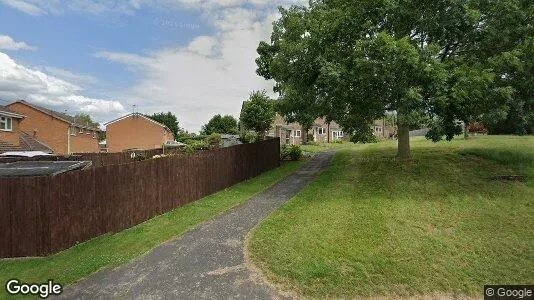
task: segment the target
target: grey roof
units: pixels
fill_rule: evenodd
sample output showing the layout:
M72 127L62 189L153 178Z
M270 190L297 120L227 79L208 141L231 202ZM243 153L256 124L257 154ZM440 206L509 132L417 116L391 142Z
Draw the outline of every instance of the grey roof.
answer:
M41 151L47 153L52 153L55 151L54 150L42 142L26 133L21 131L19 137L20 144L22 149L26 151Z
M80 123L76 121L76 118L71 116L64 113L59 112L43 107L28 102L24 100L19 100L15 102L17 102L22 103L29 106L41 111L44 113L54 117L58 119L60 119L75 126L81 127L92 130L100 131L100 129L94 126Z
M0 177L22 177L45 176L51 176L66 172L85 168L92 165L92 161L19 161L10 163L0 164Z

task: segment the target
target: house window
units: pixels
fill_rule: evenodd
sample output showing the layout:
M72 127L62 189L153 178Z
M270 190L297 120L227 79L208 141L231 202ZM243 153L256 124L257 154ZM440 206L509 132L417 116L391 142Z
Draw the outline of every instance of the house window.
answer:
M318 129L318 134L321 135L325 134L325 129L321 127L319 128Z
M74 127L70 127L70 134L71 136L75 136L76 134L76 128Z
M333 140L340 139L343 137L343 132L341 131L332 131L332 138Z
M2 117L4 116L0 117L0 130L5 131L12 131L12 118L8 117Z
M83 128L80 127L79 129L79 133L82 134L83 134Z
M295 137L301 137L301 130L295 130Z

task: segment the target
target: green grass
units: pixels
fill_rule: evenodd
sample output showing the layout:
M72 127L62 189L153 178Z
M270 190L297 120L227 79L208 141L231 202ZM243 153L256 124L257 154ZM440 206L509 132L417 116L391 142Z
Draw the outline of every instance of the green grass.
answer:
M355 144L351 142L345 142L341 143L320 143L313 145L302 145L300 146L303 151L306 152L312 153L316 153L328 150L338 150L350 148L355 146Z
M301 166L303 162L284 162L281 167L244 182L240 183L220 192L174 210L116 234L107 234L75 246L65 251L42 258L0 259L0 281L3 285L10 278L16 278L25 282L46 282L49 278L64 285L70 284L99 270L106 267L116 267L144 254L159 245L182 234L187 231L225 211L245 201L255 194L262 191L276 182L290 174ZM3 286L0 291L0 298L7 297L6 292Z
M327 297L404 296L430 295L455 293L480 297L483 284L532 284L534 279L534 172L534 137L476 137L469 139L436 144L417 138L412 143L414 159L410 161L395 160L395 141L368 145L356 145L338 152L331 167L314 182L260 225L252 236L249 247L253 261L264 270L268 279L303 296L317 298ZM527 176L528 183L493 180L492 175L520 174Z

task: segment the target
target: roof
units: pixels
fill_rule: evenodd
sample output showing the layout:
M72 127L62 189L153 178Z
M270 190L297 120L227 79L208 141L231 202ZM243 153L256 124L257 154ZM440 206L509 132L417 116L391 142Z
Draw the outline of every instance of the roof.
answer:
M34 138L25 133L21 131L19 135L19 145L14 145L6 141L0 140L0 153L15 151L41 151L47 153L53 153L54 151L50 147Z
M152 119L140 113L131 113L126 115L111 121L104 124L106 126L115 123L133 116L138 117L140 117L158 125L162 127L168 131L172 133L172 132L167 126Z
M71 116L64 113L62 113L43 107L30 103L24 100L18 100L14 103L21 103L28 106L33 108L53 117L68 123L71 125L91 130L100 131L100 129L94 126L80 123L76 121L76 118Z
M90 161L19 161L10 163L0 164L0 177L21 177L44 176L55 175L66 172L85 168L91 166L92 162Z
M15 118L24 118L24 116L17 113L4 106L0 105L0 115L2 115Z
M48 153L53 153L54 151L52 148L42 142L22 131L20 131L19 139L20 143L22 149L26 151L40 151Z

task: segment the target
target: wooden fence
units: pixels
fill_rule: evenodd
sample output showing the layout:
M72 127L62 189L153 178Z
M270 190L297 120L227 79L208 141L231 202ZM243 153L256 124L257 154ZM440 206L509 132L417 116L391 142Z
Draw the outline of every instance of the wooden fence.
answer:
M135 225L177 207L184 205L266 171L279 166L279 139L270 139L258 143L241 145L209 151L194 155L178 155L126 164L100 167L45 177L9 178L0 179L0 257L40 256L54 253L108 232L117 232Z

